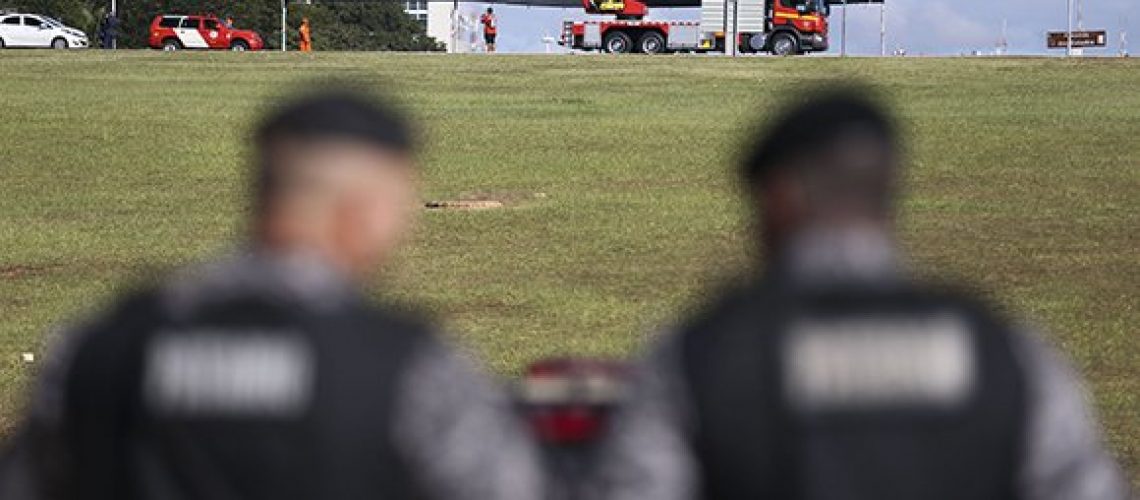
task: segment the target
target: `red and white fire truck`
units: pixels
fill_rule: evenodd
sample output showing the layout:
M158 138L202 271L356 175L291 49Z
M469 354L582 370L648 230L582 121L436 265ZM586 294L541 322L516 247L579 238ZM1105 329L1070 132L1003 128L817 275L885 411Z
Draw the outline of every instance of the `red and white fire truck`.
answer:
M603 51L614 53L712 52L725 50L726 33L737 32L737 47L740 52L770 52L777 55L789 55L828 50L828 0L663 0L581 0L587 13L615 15L616 19L603 20L565 21L560 44L574 49ZM646 20L649 3L674 7L700 7L700 20Z

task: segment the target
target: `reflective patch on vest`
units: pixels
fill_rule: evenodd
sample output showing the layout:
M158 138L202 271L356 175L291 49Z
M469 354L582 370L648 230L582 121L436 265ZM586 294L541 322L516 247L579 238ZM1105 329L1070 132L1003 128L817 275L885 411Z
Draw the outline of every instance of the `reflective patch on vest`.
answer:
M961 317L947 314L927 317L872 317L820 320L804 320L793 324L784 343L784 377L786 393L794 408L807 411L948 408L961 404L971 393L976 369L968 327Z
M159 414L188 417L207 416L287 417L299 414L308 407L314 384L314 357L308 344L299 336L290 334L270 334L246 331L229 332L213 331L160 333L148 347L145 357L144 397L149 408Z

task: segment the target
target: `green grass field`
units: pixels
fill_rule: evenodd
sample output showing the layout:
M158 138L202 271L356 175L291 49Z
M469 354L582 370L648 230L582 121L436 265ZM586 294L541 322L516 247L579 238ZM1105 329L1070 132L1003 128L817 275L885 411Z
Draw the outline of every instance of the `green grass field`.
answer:
M1041 326L1088 379L1112 447L1137 485L1140 474L1140 172L1140 60L763 58L534 56L520 57L342 54L196 54L8 51L0 53L0 415L0 428L15 421L30 367L19 353L42 352L45 331L93 307L139 276L226 250L241 230L246 130L267 99L315 78L344 77L386 90L401 99L424 125L426 151L423 156L425 200L485 195L510 202L505 210L425 212L417 236L384 281L382 292L426 304L496 372L509 376L529 360L548 354L626 355L747 260L746 223L733 181L734 151L751 123L767 114L787 92L821 82L868 81L888 95L902 116L910 138L909 196L902 207L904 241L921 274L965 279L992 291L1001 301Z

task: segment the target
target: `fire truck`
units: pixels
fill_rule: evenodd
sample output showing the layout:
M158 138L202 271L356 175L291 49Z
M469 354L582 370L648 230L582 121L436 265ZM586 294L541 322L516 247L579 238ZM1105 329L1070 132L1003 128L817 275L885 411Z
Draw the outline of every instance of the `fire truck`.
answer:
M560 44L574 49L603 51L616 54L625 53L656 54L670 52L724 52L726 47L726 34L735 31L738 51L744 53L769 52L776 55L791 55L828 50L828 0L581 0L585 11L590 14L614 15L614 19L564 22ZM683 7L700 7L700 20L646 20L650 4L654 6Z

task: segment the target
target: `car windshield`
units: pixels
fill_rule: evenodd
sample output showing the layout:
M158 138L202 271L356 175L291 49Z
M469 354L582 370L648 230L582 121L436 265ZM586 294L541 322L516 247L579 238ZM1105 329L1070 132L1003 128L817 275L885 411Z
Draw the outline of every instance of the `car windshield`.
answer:
M43 20L44 24L54 27L64 27L63 23L53 18L45 16L39 17Z

